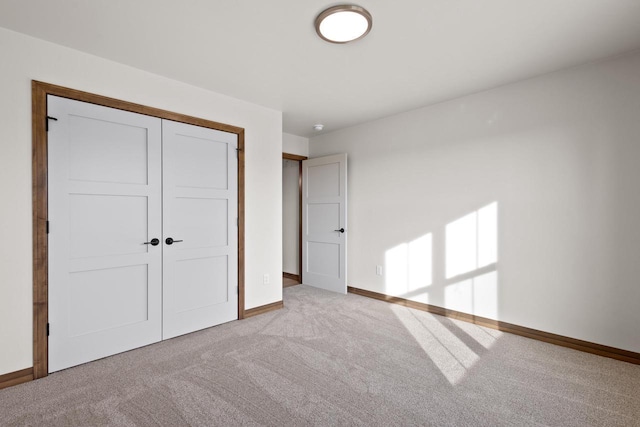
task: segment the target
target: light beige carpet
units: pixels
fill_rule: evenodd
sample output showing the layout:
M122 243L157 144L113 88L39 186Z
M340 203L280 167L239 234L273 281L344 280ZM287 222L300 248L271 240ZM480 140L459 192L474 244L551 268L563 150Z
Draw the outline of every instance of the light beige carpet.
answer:
M211 426L260 425L283 426L328 425L393 426L423 425L446 426L640 426L640 367L491 330L355 295L339 295L304 286L285 288L285 309L234 322L56 373L46 378L0 391L0 425L89 426L116 425L121 426L178 425Z

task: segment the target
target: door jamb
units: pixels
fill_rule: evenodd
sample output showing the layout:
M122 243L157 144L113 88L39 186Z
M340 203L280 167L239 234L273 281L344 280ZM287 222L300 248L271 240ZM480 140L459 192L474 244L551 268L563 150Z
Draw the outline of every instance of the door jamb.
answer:
M298 161L299 167L298 185L299 193L299 206L298 237L299 243L298 274L300 279L300 283L302 283L302 233L303 229L302 224L302 176L303 172L302 161L308 159L308 157L294 154L286 153L282 152L282 159L287 160Z
M238 135L238 319L243 319L245 315L244 303L245 297L245 173L244 128L177 113L42 82L32 79L32 198L33 220L33 378L37 379L48 375L48 339L47 335L48 315L48 239L47 234L48 212L47 129L47 95L53 95L103 106L232 133Z

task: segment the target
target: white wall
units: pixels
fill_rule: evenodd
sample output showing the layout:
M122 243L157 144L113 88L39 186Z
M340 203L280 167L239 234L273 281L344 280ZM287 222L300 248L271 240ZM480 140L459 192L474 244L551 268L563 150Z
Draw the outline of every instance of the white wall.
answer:
M212 120L245 128L246 158L246 309L282 300L281 265L281 208L282 187L281 183L282 117L281 113L79 52L12 32L0 28L0 124L0 234L6 244L0 245L0 375L32 366L32 239L31 204L31 79L37 80ZM262 285L263 273L270 273L271 285Z
M347 151L349 158L349 285L483 315L515 324L624 349L640 352L640 69L640 54L636 53L604 62L570 69L312 138L310 142L311 157ZM383 276L376 275L376 264L386 268ZM492 260L497 237L497 264ZM497 205L497 234L495 217L490 210Z
M282 243L283 249L283 272L295 274L299 274L299 173L299 161L283 160L282 172L283 190L283 208L282 221L283 239Z
M304 137L286 133L283 133L282 136L283 139L282 146L283 153L294 154L308 157L309 153L309 139Z

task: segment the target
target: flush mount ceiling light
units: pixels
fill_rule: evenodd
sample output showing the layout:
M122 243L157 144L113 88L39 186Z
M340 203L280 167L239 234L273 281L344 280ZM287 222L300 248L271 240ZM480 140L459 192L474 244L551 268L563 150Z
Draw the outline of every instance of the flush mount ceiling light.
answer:
M368 34L372 26L372 18L370 13L362 7L353 5L339 5L327 9L318 15L315 21L315 26L317 34L324 40L333 43L346 43L357 40Z

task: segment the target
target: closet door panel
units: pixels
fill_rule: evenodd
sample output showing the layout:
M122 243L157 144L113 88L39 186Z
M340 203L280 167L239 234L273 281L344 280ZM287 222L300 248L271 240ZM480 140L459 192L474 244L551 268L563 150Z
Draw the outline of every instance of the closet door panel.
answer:
M165 339L237 319L237 153L237 135L215 130L164 120L163 125L163 198L164 208L163 225L164 235L163 338ZM175 243L167 243L167 239L174 239Z
M162 245L144 244L154 238L161 238L161 119L52 96L48 96L48 115L58 120L49 122L48 142L49 242L49 372L55 371L156 342L161 340Z

